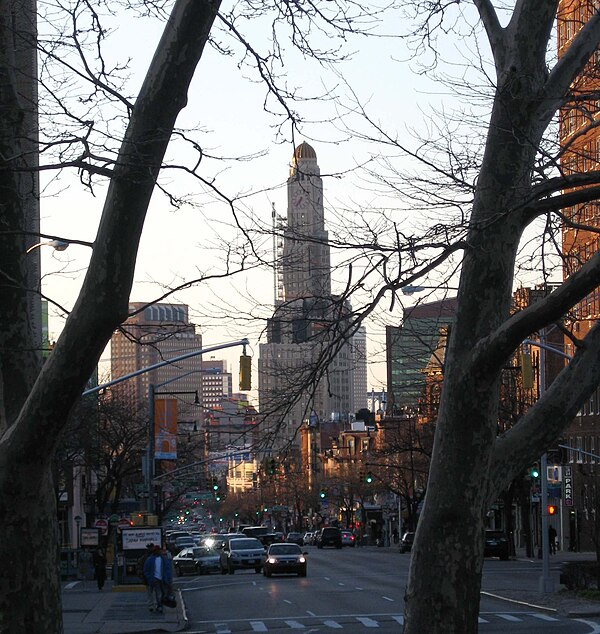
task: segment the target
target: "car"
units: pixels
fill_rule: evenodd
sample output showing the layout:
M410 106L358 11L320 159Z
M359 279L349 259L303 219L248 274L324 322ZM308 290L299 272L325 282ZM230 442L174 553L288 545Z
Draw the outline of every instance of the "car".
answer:
M294 573L302 577L306 577L307 571L307 562L306 557L307 553L302 551L299 545L294 543L277 543L271 545L268 549L263 567L263 573L265 577L271 577L272 574L289 573Z
M400 552L403 553L409 552L411 551L415 536L415 532L405 532L400 541L399 546Z
M341 532L342 546L347 546L354 547L355 545L355 537L352 531L346 530L342 530Z
M280 543L284 542L284 534L280 532L271 532L263 534L257 536L257 538L263 545L265 549L270 545L274 543Z
M205 540L202 544L206 546L211 546L218 550L222 550L225 545L229 543L229 541L233 539L242 538L247 537L241 533L230 533L228 534L216 534L209 538Z
M505 561L509 559L510 551L510 547L508 535L504 531L498 530L486 530L485 535L484 556L486 557L491 556L492 557L496 556Z
M296 544L300 546L304 545L304 535L299 532L289 532L285 539L285 542L288 543Z
M303 545L311 545L313 544L313 540L314 534L312 531L309 531L304 534L303 543Z
M215 549L204 547L196 547L192 548L186 548L173 557L173 565L176 575L179 576L186 574L207 574L213 571L218 571L220 567L219 563L220 561L219 553Z
M187 537L179 537L174 540L171 544L169 548L170 552L174 555L179 553L184 549L193 547L197 545L196 541L193 537L189 536Z
M224 545L220 553L220 567L222 574L234 574L235 570L253 568L256 573L260 573L262 569L265 552L262 543L256 538L249 538L245 537L232 539Z
M342 549L342 541L341 530L336 527L324 527L317 533L315 542L318 548L321 549L326 546L332 546L339 549Z

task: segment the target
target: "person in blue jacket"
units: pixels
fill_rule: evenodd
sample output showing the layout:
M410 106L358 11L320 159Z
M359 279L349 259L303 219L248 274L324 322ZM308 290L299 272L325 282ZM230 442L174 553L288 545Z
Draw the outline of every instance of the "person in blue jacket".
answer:
M166 553L159 545L155 545L151 554L146 560L144 564L144 575L149 587L153 590L155 602L154 610L159 613L163 613L163 598L170 594L172 585L172 575L171 560L167 557Z

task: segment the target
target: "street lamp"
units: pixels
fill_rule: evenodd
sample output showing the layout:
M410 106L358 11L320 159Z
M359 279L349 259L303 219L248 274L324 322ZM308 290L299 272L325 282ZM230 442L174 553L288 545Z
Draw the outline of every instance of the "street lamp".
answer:
M545 451L540 460L541 482L541 510L542 554L542 575L539 580L541 592L549 593L554 591L554 581L549 575L549 552L548 495L547 466L547 454ZM546 350L570 360L571 356L546 343L546 331L542 328L539 341L529 339L525 339L523 343L536 346L540 348L540 370L539 374L540 380L540 387L539 394L542 399L546 389L545 354Z
M443 285L433 286L411 285L406 285L401 288L402 293L406 295L410 295L421 292L425 290L452 290L459 291L458 287L454 287Z
M180 394L195 394L194 405L200 405L198 390L192 391L179 391L157 392L156 389L186 377L202 370L193 370L158 384L149 384L148 397L149 423L148 438L147 461L145 476L145 487L147 495L147 509L150 513L154 513L154 500L152 483L154 476L155 446L156 439L155 432L155 396L163 394L177 395Z

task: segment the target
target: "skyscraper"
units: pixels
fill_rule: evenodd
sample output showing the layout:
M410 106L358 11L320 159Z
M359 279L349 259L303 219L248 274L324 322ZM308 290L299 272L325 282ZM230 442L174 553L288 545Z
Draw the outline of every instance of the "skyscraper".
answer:
M439 342L441 327L446 327L452 323L456 309L456 298L447 298L443 300L420 304L404 310L402 326L386 326L386 335L388 399L388 415L398 415L409 409L417 409L425 387L425 376L424 371Z
M133 314L111 338L111 374L113 379L178 356L202 348L202 336L195 332L195 327L189 321L187 305L160 303L148 305L142 302L131 302L128 311ZM175 379L161 391L193 392L189 395L181 395L177 398L181 404L194 402L194 392L201 389L202 361L200 355L134 377L112 388L144 407L148 396L148 388L150 384L158 385ZM203 417L198 413L199 421Z
M267 343L260 344L259 375L259 407L261 416L265 416L272 435L268 442L276 448L299 443L298 431L302 423L323 424L327 421L347 420L354 411L354 365L358 364L366 373L366 354L353 354L351 334L345 343L333 348L330 344L349 327L350 303L331 293L330 249L324 220L323 185L315 150L305 141L295 149L287 185L288 203L283 232L283 248L276 278L282 282L277 290L273 316L268 322ZM323 376L318 375L319 368L326 370Z

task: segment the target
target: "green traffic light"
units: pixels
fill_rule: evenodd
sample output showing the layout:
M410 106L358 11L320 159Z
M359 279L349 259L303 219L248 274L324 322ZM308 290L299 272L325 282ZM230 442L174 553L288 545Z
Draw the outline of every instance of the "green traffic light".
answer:
M531 470L531 477L536 478L540 477L539 476L539 471L537 467L533 467Z
M371 473L368 473L366 477L366 483L371 484L373 482L373 478Z
M325 491L321 491L320 494L320 498L322 499L326 497L326 495Z

